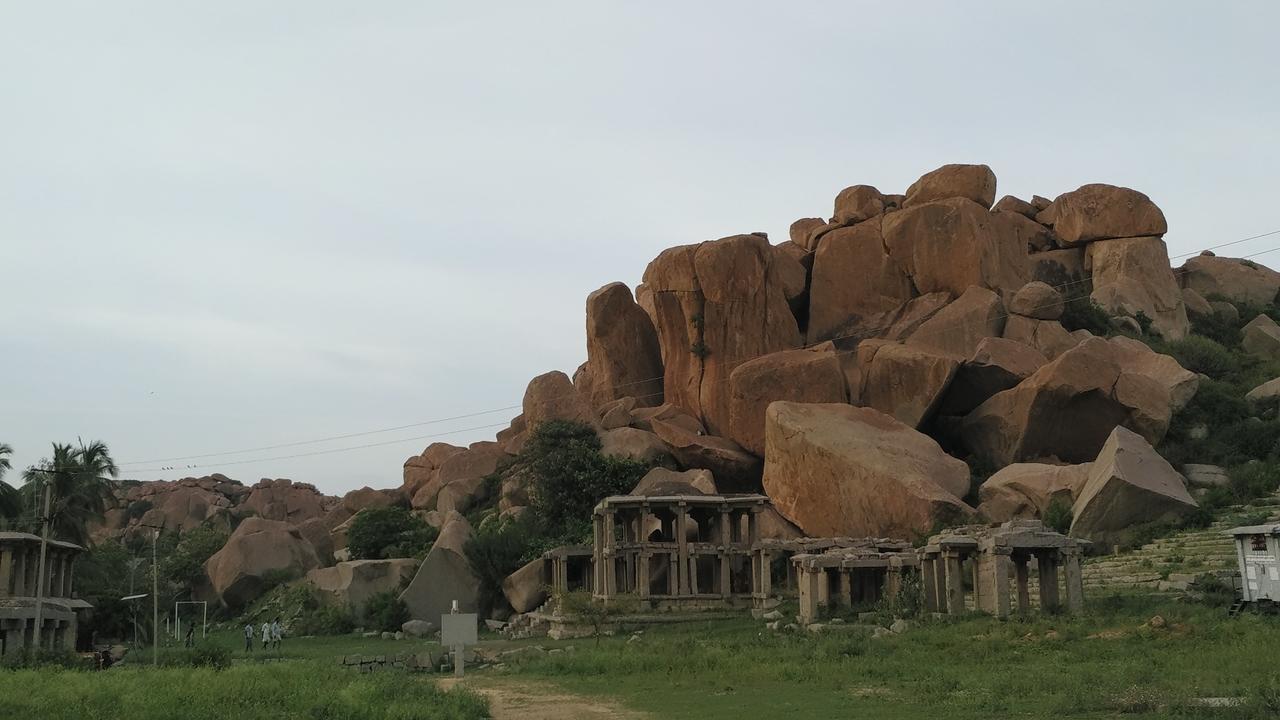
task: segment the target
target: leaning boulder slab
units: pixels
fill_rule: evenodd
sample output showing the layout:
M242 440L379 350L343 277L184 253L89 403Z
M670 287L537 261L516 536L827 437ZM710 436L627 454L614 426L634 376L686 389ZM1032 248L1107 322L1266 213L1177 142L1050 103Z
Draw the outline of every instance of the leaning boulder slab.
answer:
M1241 346L1248 353L1264 359L1280 359L1280 324L1266 314L1260 314L1244 326Z
M972 357L961 364L943 399L938 412L945 415L965 415L997 393L1014 387L1048 362L1043 354L1031 346L996 336L982 339Z
M472 571L463 549L472 535L471 527L461 515L452 512L445 519L439 536L422 562L412 580L399 597L407 606L413 618L438 623L440 616L449 612L453 601L457 599L460 612L476 612L481 584Z
M730 439L711 435L696 434L669 422L655 419L650 422L654 432L667 444L679 465L687 469L706 469L712 472L722 490L729 492L755 492L759 487L761 465L760 460Z
M814 258L810 290L809 324L807 334L809 343L850 335L866 336L873 333L883 322L883 315L896 311L913 297L912 284L903 266L886 252L881 231L881 223L877 220L835 230L825 235L817 246Z
M1015 463L995 472L979 489L980 504L977 511L989 522L1004 522L1017 518L1041 518L1050 504L1056 501L1069 508L1088 479L1090 464L1070 465L1055 465L1039 463Z
M592 374L591 395L587 398L594 407L600 407L611 401L626 397L633 397L638 406L662 405L662 360L656 332L649 316L634 300L631 292L624 283L613 282L591 293L586 302L587 362Z
M1201 378L1196 374L1183 368L1175 358L1154 351L1143 342L1123 336L1117 336L1107 339L1116 355L1117 362L1128 372L1144 376L1156 381L1166 389L1171 410L1176 411L1186 406L1197 392Z
M920 428L931 418L955 375L958 365L956 359L925 348L895 343L884 343L876 349L864 378L858 404L881 411L914 428Z
M1091 467L1089 478L1076 500L1073 509L1072 536L1110 544L1121 539L1135 527L1143 524L1177 519L1198 505L1188 492L1184 478L1138 434L1123 427L1116 427Z
M289 573L299 576L321 565L312 544L303 537L295 527L285 522L250 516L242 521L222 548L205 562L205 569L212 589L224 607L239 608L257 598L265 588L268 575L274 573Z
M957 497L969 491L969 471L965 463L947 455L931 438L879 411L839 404L809 404L774 402L767 412L765 490L778 510L810 536L881 536L908 537L929 531L937 522L968 518L974 512Z
M960 296L924 321L906 340L908 345L923 348L959 361L970 358L984 338L1000 336L1005 326L1005 312L1000 297L989 289L977 286L970 286Z
M1086 185L1057 197L1052 205L1036 218L1043 223L1051 225L1063 243L1068 246L1105 239L1163 235L1167 230L1167 223L1161 210L1143 193L1127 188L1098 183Z

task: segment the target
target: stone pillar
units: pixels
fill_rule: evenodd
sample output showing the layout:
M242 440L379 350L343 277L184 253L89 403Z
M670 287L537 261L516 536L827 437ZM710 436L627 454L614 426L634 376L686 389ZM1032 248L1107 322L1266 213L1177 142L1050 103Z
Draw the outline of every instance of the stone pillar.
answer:
M980 555L973 554L970 570L972 591L973 595L973 609L976 611L980 610L983 602L983 590L979 575Z
M957 550L945 550L944 557L946 598L947 613L952 614L962 614L965 610L962 568L962 556Z
M731 595L731 566L728 548L732 541L733 531L732 524L733 516L730 512L728 506L720 509L719 517L720 541L721 546L718 559L719 575L718 592L722 598L728 599Z
M652 559L652 554L648 552L640 552L637 561L637 566L636 591L641 599L648 599L650 592L650 570Z
M25 544L18 544L12 549L13 559L13 595L19 597L26 596L26 577L27 569Z
M902 579L902 566L891 560L886 572L883 598L890 601L894 600L900 591Z
M1075 614L1083 612L1084 606L1084 600L1082 574L1080 562L1080 551L1078 547L1069 547L1061 550L1064 569L1067 601L1067 608L1070 613Z
M1005 618L1010 614L1011 608L1010 583L1010 549L1006 547L996 547L991 549L982 551L976 564L980 571L978 581L981 588L978 607L982 610L999 618Z
M746 544L753 545L759 541L759 523L758 516L762 509L760 506L753 506L750 511L748 518L748 536L746 539Z
M928 612L940 612L936 582L935 564L936 560L933 555L921 555L919 568L921 579L923 597L925 608Z
M760 592L765 597L770 596L772 592L771 587L771 575L772 561L771 554L766 550L759 551L760 565Z
M68 561L67 574L65 588L65 597L69 598L74 596L74 583L73 583L75 568L78 559L73 554Z
M667 594L670 596L675 596L679 594L681 572L678 562L676 553L669 552L666 554L669 565L667 577L668 590Z
M1026 614L1030 612L1031 607L1030 603L1028 557L1023 554L1013 555L1013 561L1015 569L1015 578L1017 589L1018 607L1020 614Z
M604 580L603 576L605 567L604 556L606 549L603 527L603 516L597 512L593 517L593 595L602 596L604 592Z
M838 597L834 599L833 605L849 606L853 605L854 593L853 574L854 570L849 568L841 568L837 570L839 577L839 588Z
M682 502L677 509L675 528L677 544L677 566L679 568L678 589L678 595L689 595L691 591L689 554L687 538L688 518L688 509Z
M798 619L800 623L805 624L813 622L817 617L818 612L817 585L812 571L806 568L801 567L797 569L798 583Z
M605 540L604 567L602 593L608 599L617 593L618 574L616 542L616 516L612 510L606 510L602 519L602 529Z
M66 590L67 577L68 575L67 567L68 563L68 556L64 554L60 554L56 563L55 589L51 592L51 596L60 598L69 596Z
M1039 577L1039 587L1041 610L1045 612L1055 610L1059 604L1058 573L1056 551L1045 551L1037 554Z
M14 565L13 562L13 550L8 546L0 546L0 597L6 597L10 595L11 591L10 589L13 578Z

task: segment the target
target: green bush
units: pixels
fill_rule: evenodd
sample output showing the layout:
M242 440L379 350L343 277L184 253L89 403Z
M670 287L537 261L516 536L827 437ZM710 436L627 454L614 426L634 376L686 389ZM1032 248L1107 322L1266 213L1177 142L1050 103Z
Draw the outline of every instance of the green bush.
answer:
M92 670L95 664L93 659L82 657L73 652L64 650L29 649L10 653L0 656L0 669L8 670L27 669L36 669L47 670L58 668L69 670Z
M382 508L367 508L362 510L352 519L348 534L348 546L352 559L380 559L400 557L419 557L428 551L438 535L438 531L402 506L391 506Z
M1071 291L1066 294L1063 313L1060 319L1061 324L1069 331L1084 329L1097 336L1104 337L1112 333L1109 314L1089 296L1090 290L1087 283L1076 283Z
M519 461L526 463L532 475L531 507L541 523L543 534L569 542L583 542L589 537L591 516L595 506L604 497L629 492L650 468L646 463L604 456L600 452L600 442L594 430L585 424L560 421L548 421L535 426Z
M1185 368L1193 372L1202 373L1216 379L1223 379L1240 370L1240 364L1236 357L1224 346L1209 338L1195 335L1189 335L1184 338L1167 344L1167 351Z
M1253 462L1228 469L1229 487L1238 502L1243 502L1268 495L1280 488L1280 463L1272 462Z
M306 612L291 624L290 628L291 634L301 636L328 635L344 635L353 631L355 627L355 622L350 610L334 605L321 605L316 608Z
M1058 498L1054 498L1045 509L1042 518L1044 525L1060 533L1066 534L1069 530L1073 520L1071 505Z
M464 551L470 567L480 584L479 608L483 617L487 616L501 596L501 584L506 577L526 563L525 557L536 531L530 516L526 514L523 518L507 522L492 522L477 529L464 546Z
M161 576L182 586L188 591L205 578L204 563L225 545L228 535L227 531L210 527L201 527L182 534L175 548L166 555L161 565Z
M364 616L364 623L366 627L376 631L393 632L400 630L401 626L410 619L408 608L395 591L385 591L372 595L366 605Z

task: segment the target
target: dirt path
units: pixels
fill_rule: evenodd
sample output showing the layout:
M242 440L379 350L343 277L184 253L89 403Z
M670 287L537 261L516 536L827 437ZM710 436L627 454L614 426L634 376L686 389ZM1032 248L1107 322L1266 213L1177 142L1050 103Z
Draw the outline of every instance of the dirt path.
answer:
M610 700L584 697L567 693L554 686L490 677L465 678L462 682L463 686L485 695L489 699L494 720L594 720L608 718L627 720L647 720L649 716L626 709ZM447 690L459 682L451 677L440 681L440 686Z

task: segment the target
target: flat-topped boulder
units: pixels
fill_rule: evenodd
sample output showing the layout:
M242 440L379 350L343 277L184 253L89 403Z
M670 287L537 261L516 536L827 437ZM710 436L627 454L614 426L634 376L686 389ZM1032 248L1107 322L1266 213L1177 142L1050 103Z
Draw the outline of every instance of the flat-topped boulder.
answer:
M956 198L967 199L985 208L990 208L995 200L997 180L994 173L989 166L977 164L948 164L926 173L911 185L906 192L903 207L909 207L934 201Z
M1179 270L1183 286L1195 291L1207 299L1222 298L1232 302L1263 306L1274 303L1280 287L1280 273L1262 265L1249 260L1201 254L1187 260Z
M1167 230L1167 223L1161 210L1145 194L1128 188L1099 183L1083 185L1076 190L1059 195L1051 205L1037 216L1037 220L1052 227L1064 245L1068 246L1100 240L1149 236L1162 236Z

